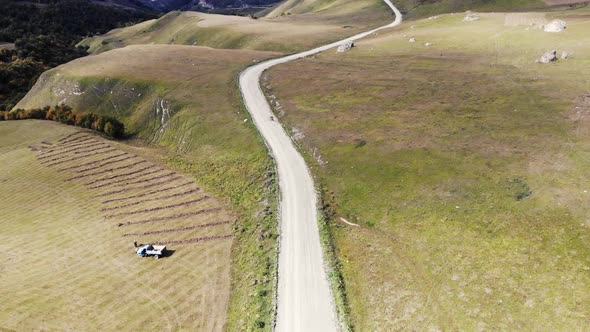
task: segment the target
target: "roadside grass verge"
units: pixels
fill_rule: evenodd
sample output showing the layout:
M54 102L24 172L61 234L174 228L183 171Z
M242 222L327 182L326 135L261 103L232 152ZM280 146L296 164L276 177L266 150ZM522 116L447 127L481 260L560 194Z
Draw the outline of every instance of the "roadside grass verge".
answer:
M327 189L327 196L334 196L335 217L343 217L362 226L355 229L330 220L350 304L352 324L359 330L392 329L541 329L566 330L586 328L590 300L585 289L589 288L590 248L587 243L590 211L586 205L590 150L587 92L590 45L586 32L590 25L587 10L548 13L547 17L563 18L570 24L566 34L550 34L524 27L504 27L504 14L482 14L480 22L462 22L462 15L443 15L436 19L408 23L400 29L357 43L358 47L343 55L328 52L271 69L267 94L276 96L279 106L274 105L281 120L316 161L314 172ZM544 67L534 60L549 49L565 50L577 55ZM418 43L407 42L413 36Z

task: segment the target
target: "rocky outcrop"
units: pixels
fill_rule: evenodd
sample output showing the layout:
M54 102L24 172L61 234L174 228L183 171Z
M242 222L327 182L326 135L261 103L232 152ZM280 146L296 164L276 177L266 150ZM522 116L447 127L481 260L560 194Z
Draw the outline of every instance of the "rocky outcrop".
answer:
M566 22L562 20L554 20L544 26L544 31L547 32L561 32L565 30L566 28Z
M557 60L557 52L556 50L552 50L547 52L537 60L538 63L542 63L546 64Z
M480 17L474 13L468 12L467 11L467 15L464 17L463 22L471 22L476 21L480 19Z
M562 51L561 58L563 60L564 60L568 59L570 55L569 52L565 51Z
M342 53L348 51L353 47L354 47L354 43L351 41L347 41L339 46L337 50L338 53Z

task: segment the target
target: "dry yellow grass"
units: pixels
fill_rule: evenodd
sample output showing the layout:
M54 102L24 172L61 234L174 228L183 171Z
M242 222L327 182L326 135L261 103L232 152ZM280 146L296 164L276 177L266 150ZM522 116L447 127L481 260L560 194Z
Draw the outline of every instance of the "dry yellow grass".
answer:
M203 85L222 84L214 79L222 75L221 68L226 67L232 69L279 55L279 53L244 50L220 50L207 47L191 47L180 45L133 45L125 48L113 50L106 54L80 58L65 65L58 67L57 72L61 75L73 77L101 77L120 78L138 81L152 81L160 84L173 83L185 83L190 80L195 85L199 84ZM226 83L226 74L221 82Z
M2 298L0 321L3 328L18 330L189 330L220 331L224 329L229 295L229 270L231 237L220 239L201 239L207 237L230 235L234 218L215 199L198 187L192 178L168 170L156 162L141 156L149 151L141 151L106 140L92 133L54 123L28 120L0 123L0 184L0 211L0 249L5 255L0 263ZM173 254L160 260L136 257L131 243L135 240L141 243L158 242L167 243Z
M112 115L124 121L128 132L137 133L136 138L161 147L155 151L149 151L148 156L162 158L165 163L197 178L202 186L222 199L240 219L235 228L231 259L231 295L228 313L228 330L254 329L261 325L270 326L274 281L276 237L276 219L272 213L275 199L272 166L262 141L249 121L243 122L248 116L242 108L235 80L240 70L251 63L277 55L277 53L242 50L225 50L177 45L135 45L75 60L45 73L17 107L31 108L65 102L77 111ZM162 115L165 108L168 115Z
M320 16L325 19L333 19L338 18L342 20L353 17L356 14L366 15L368 18L379 13L375 9L382 5L383 0L339 0L335 1L317 0L287 0L275 7L271 12L266 15L267 18L273 18L290 15L314 16ZM386 8L383 6L383 12L386 13Z

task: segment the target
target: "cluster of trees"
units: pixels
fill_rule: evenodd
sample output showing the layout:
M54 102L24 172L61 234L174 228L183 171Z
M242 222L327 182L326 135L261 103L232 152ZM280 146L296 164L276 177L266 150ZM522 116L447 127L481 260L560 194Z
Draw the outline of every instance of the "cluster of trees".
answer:
M0 23L0 42L14 43L15 49L0 48L0 110L10 110L30 89L42 72L51 68L88 54L86 48L75 45L85 37L100 33L105 33L111 29L139 22L148 19L154 18L154 15L145 12L128 10L94 4L87 0L56 0L38 1L34 6L30 1L26 2L4 0L0 0L0 12L2 16Z
M123 123L113 117L99 115L92 113L75 113L70 106L61 104L53 107L47 106L43 108L29 109L31 110L17 109L11 112L5 111L0 111L0 121L34 119L41 119L54 121L70 125L74 125L79 127L91 129L102 132L114 138L122 138L125 134L125 128Z
M105 33L112 29L148 19L155 18L154 14L133 10L128 10L111 6L106 6L95 4L87 0L53 0L45 3L36 5L28 1L0 1L3 19L0 23L0 40L7 41L14 41L25 35L58 35L67 38L92 35L99 33Z

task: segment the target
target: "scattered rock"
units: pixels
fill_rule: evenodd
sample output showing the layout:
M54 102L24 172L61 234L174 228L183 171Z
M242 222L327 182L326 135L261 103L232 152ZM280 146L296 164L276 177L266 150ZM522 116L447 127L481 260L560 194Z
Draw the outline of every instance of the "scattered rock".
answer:
M320 166L324 166L328 164L328 162L324 160L318 149L314 147L312 150L312 156L317 162Z
M547 32L563 32L566 28L566 22L562 20L554 20L544 26L544 31Z
M564 60L568 59L570 54L568 54L570 53L566 51L562 51L561 58L563 60Z
M557 52L556 50L552 50L547 52L540 58L536 60L538 61L536 62L546 64L557 60Z
M432 45L432 43L428 42L427 42L423 45L427 47L433 46Z
M416 41L416 39L414 38L410 38L409 41L411 43L415 43Z
M463 22L471 22L476 21L480 19L481 18L474 13L466 13L468 14L464 17Z
M338 53L342 53L347 51L354 47L354 43L351 41L347 41L339 46L337 50Z
M294 127L292 129L292 136L295 141L300 141L305 137L304 133L298 128Z

